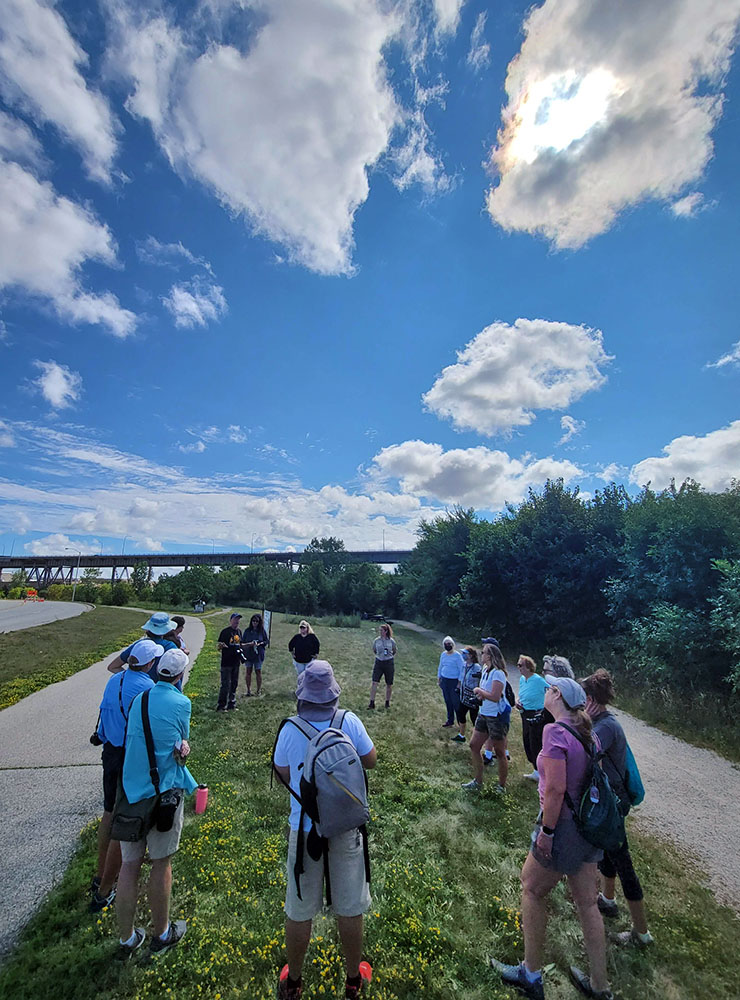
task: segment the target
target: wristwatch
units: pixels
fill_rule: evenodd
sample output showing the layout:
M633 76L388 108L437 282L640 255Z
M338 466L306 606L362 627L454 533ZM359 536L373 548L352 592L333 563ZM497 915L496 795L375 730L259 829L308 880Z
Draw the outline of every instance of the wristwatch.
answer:
M549 837L553 837L555 832L554 828L549 827L543 824L541 829L544 834Z

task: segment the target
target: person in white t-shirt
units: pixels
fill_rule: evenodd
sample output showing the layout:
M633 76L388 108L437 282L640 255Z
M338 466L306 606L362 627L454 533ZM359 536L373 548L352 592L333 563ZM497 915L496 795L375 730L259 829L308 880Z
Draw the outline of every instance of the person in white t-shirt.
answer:
M476 719L474 732L470 744L474 775L473 780L462 784L467 791L477 792L483 787L483 761L480 753L487 740L491 740L498 767L498 782L496 790L499 794L505 792L508 769L508 763L506 753L511 710L505 695L505 690L507 678L505 661L499 648L491 644L485 644L481 658L483 670L479 687L474 689L474 693L481 701L480 711Z
M333 910L346 964L345 997L354 1000L372 976L369 963L361 961L363 940L363 915L372 904L366 874L364 848L361 832L356 828L329 839L327 853ZM294 872L301 811L300 803L291 794L290 833L288 852L285 914L287 963L280 973L278 984L278 1000L299 1000L302 993L302 968L311 935L313 917L323 908L324 857L314 860L304 848L303 873L300 877L301 899L298 895ZM296 690L299 717L321 732L331 727L341 690L328 661L313 659L299 675ZM282 782L299 795L301 773L308 744L307 738L295 725L287 724L280 730L274 753L274 767ZM374 768L377 760L376 750L361 720L353 712L345 712L341 727L354 745L364 769ZM312 821L306 816L304 820L304 832L308 833Z

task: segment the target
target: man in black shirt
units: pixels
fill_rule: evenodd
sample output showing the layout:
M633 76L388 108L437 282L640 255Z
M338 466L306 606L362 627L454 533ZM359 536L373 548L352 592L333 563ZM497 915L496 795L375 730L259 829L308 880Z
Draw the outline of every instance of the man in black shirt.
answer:
M218 640L218 647L221 651L221 682L217 707L217 711L236 710L236 695L241 659L241 631L238 626L242 616L236 612L230 616L230 625L221 631Z

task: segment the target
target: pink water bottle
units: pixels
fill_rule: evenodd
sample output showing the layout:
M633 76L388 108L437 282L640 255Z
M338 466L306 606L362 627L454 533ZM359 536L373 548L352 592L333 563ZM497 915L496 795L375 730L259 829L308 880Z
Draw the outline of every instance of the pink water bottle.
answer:
M195 813L200 814L204 813L206 809L208 798L208 785L200 784L196 790L195 795Z

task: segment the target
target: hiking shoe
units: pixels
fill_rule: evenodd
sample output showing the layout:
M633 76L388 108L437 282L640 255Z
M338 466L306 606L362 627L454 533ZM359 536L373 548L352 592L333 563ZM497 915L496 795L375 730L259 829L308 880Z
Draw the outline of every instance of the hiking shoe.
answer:
M164 939L157 937L153 937L150 943L149 951L152 958L160 956L176 945L185 935L187 927L186 921L182 920L170 922L168 930Z
M523 964L515 965L508 965L491 958L490 963L493 969L497 971L505 984L513 987L532 1000L544 1000L544 989L542 978L534 982L530 982L525 971Z
M600 891L597 898L597 906L602 915L608 918L614 918L618 916L619 912L619 907L615 900L608 900Z
M621 946L628 946L632 945L638 948L643 949L648 947L654 943L654 939L648 931L643 937L633 928L629 930L610 935L612 941Z
M365 985L371 982L372 978L372 968L368 962L362 961L359 966L359 983L350 983L348 978L345 983L345 996L346 1000L355 1000L363 992Z
M610 989L599 991L594 990L591 985L590 978L585 972L574 966L570 966L569 971L572 982L585 996L599 1000L614 1000L614 995Z
M133 955L143 944L146 936L144 928L134 927L135 940L133 944L124 944L119 941L117 956L122 959L127 959Z
M90 913L97 913L112 905L116 896L116 889L115 885L107 896L101 896L97 889L93 892L91 901L88 908Z
M480 783L475 779L461 784L462 789L471 792L479 792L482 787L482 783Z
M226 710L225 706L221 706L217 705L214 710L217 712L222 712L226 711Z
M248 698L252 696L252 694L250 690L247 690L245 696Z
M385 709L390 709L390 703L391 702L387 701L385 703Z
M498 783L495 789L495 793L500 795L502 794L506 794L506 787L499 784Z
M488 757L484 755L483 762L484 766L490 766L494 763L496 758L494 756Z
M277 994L278 1000L300 1000L303 991L302 980L299 978L297 986L289 986L288 981L289 966L286 964L281 970L279 976Z
M227 706L227 710L230 711L238 711L238 708L236 704L232 704Z
M374 710L375 708L375 702L372 700L371 700L368 705L368 709L370 710Z
M524 773L523 778L535 781L539 781L539 773L535 768L531 773L525 774Z
M442 726L442 728L449 728L453 726L455 724L452 722L446 721Z
M466 738L459 733L454 736L451 739L452 742L462 743L466 743Z

